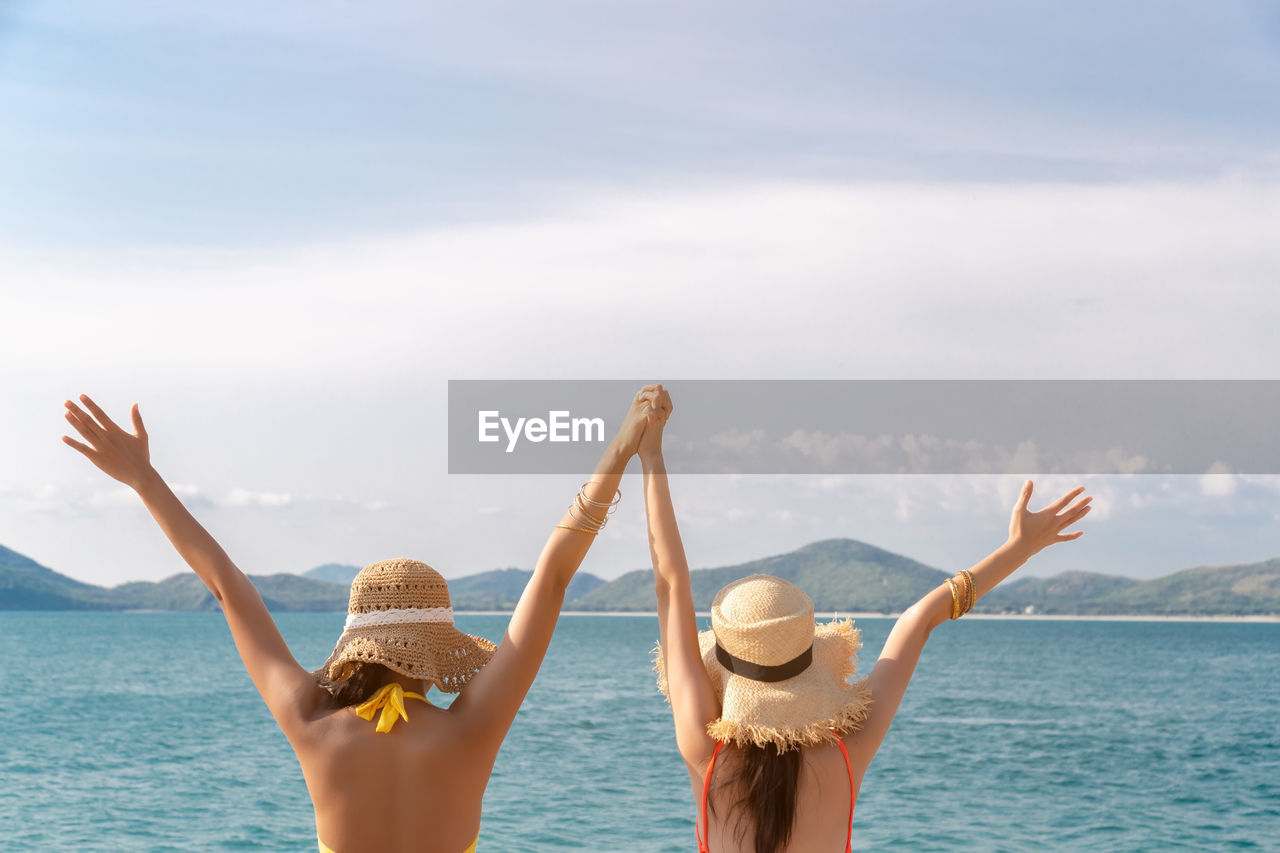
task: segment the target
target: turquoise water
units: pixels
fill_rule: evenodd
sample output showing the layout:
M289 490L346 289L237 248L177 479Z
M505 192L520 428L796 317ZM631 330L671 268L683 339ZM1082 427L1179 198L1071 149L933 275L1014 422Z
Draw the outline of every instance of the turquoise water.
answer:
M925 851L1070 851L1280 850L1280 624L970 621L946 625L934 634L882 752L868 772L855 816L855 849ZM314 851L314 822L297 762L254 691L219 614L0 613L0 645L5 676L0 696L0 849ZM499 757L485 803L481 851L691 851L694 808L663 700L654 688L647 655L657 633L654 617L565 616L540 675ZM311 667L324 660L342 625L342 614L281 614L278 622L300 662ZM504 616L462 615L460 627L498 640L507 621ZM866 661L873 659L892 621L863 619Z

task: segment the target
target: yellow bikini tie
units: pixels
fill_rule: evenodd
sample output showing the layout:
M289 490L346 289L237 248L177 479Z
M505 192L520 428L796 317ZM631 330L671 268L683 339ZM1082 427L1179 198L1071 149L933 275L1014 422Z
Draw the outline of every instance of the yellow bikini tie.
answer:
M420 694L404 690L400 683L394 682L380 688L372 697L355 708L357 715L366 720L372 720L375 713L381 711L375 732L382 733L390 732L398 718L408 720L403 698L410 697L427 702L426 697Z

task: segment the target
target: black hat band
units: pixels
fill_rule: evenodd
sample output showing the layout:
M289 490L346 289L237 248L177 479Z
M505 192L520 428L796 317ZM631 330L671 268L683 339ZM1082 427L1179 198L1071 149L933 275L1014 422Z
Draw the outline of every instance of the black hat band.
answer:
M776 682L792 678L806 670L812 662L812 644L798 656L782 664L771 666L756 664L737 657L728 652L717 642L715 648L716 658L723 667L732 674L753 680L764 682Z

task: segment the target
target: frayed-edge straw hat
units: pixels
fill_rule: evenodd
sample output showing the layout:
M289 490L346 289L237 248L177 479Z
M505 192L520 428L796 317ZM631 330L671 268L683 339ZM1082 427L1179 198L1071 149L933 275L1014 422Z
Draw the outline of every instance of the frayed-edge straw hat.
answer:
M856 671L856 655L861 646L860 632L850 620L815 625L812 600L795 585L774 576L755 575L730 583L717 594L712 606L712 630L698 634L703 661L721 705L721 716L707 727L710 737L739 745L776 745L780 751L828 742L863 725L873 701L866 678L849 684ZM668 691L661 647L653 650L659 688L666 695Z
M428 564L408 559L396 559L373 564L363 569L352 582L346 626L331 656L314 675L333 681L345 680L359 663L378 663L403 675L433 683L441 691L457 694L488 661L496 648L489 640L460 632L453 626L453 615L446 580Z

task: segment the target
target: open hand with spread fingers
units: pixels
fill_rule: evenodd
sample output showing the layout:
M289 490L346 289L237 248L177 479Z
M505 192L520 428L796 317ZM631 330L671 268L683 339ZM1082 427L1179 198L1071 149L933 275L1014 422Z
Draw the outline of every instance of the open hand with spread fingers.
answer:
M1029 557L1052 544L1078 539L1083 533L1082 529L1067 533L1061 532L1085 516L1091 508L1092 496L1081 497L1085 487L1079 486L1069 491L1039 512L1030 512L1028 505L1034 489L1032 481L1028 480L1024 484L1010 520L1009 542L1024 550Z
M115 423L87 394L78 397L84 408L70 400L65 402L65 418L85 442L63 435L63 442L77 450L107 475L137 490L147 477L154 474L150 461L148 437L136 402L131 409L132 433L126 431Z

